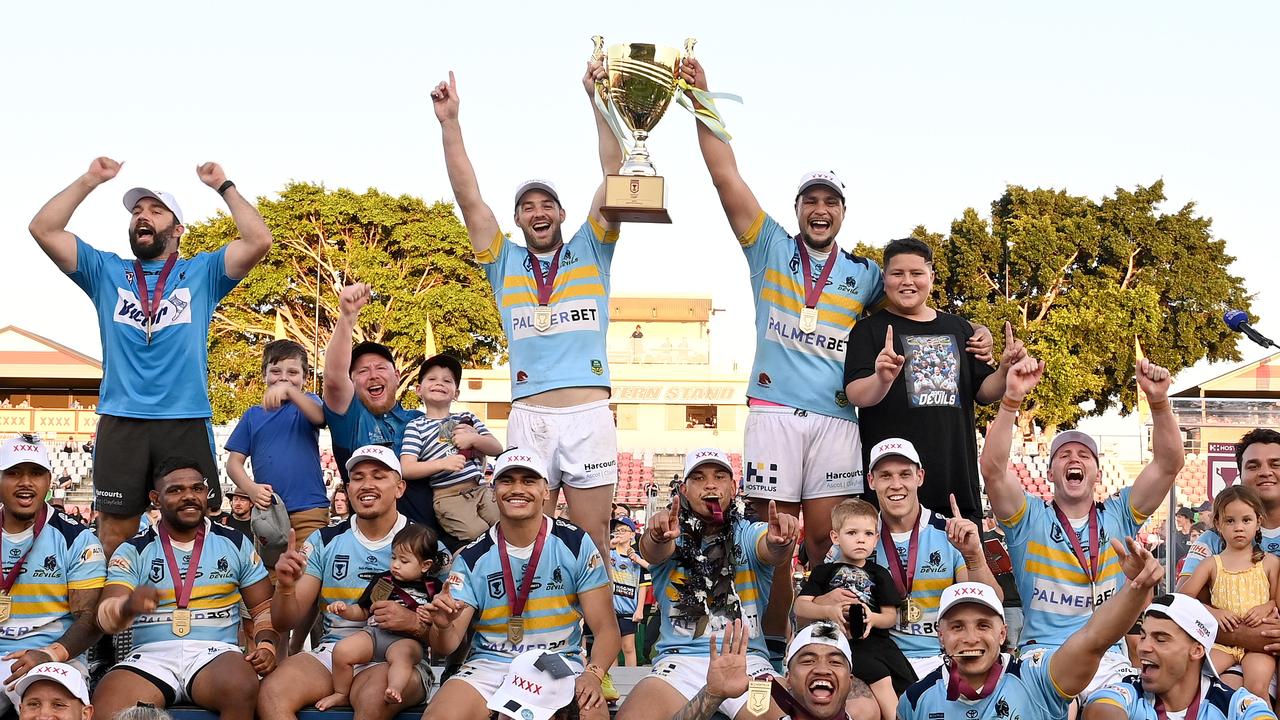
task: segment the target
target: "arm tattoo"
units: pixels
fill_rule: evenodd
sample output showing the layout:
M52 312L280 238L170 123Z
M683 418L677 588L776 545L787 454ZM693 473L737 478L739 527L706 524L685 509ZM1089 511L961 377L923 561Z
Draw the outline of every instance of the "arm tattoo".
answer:
M74 619L72 624L56 642L63 645L72 659L85 651L100 637L101 633L96 623L96 610L101 590L96 588L83 590L68 590L68 600L71 613Z
M705 687L696 694L694 698L687 702L684 707L673 716L671 720L707 720L715 714L724 698L715 698L710 695Z
M849 699L858 698L874 698L867 684L863 681L856 677L851 677L851 686Z

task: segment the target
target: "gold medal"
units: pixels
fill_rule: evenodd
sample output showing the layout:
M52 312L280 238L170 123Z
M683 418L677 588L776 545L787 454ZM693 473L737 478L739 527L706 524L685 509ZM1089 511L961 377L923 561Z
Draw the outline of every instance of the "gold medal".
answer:
M909 623L919 623L923 618L923 610L920 605L916 603L913 599L908 598L906 605L906 618Z
M174 635L178 637L185 637L190 633L192 626L192 611L186 608L176 608L172 614L172 630Z
M552 319L551 308L545 305L540 305L534 308L533 315L533 322L534 328L540 332L544 332L550 328Z
M0 623L6 622L10 618L12 610L12 597L6 593L0 593Z
M746 708L749 714L755 717L760 717L768 711L770 705L771 689L772 684L770 680L751 680L748 685Z
M806 307L801 310L799 325L800 330L806 334L813 333L817 328L818 313L816 308Z
M384 578L378 581L374 586L371 592L371 601L375 603L387 600L391 597L393 590L392 584Z
M521 616L509 616L508 623L507 636L509 641L514 645L518 645L523 641L524 633L524 618Z

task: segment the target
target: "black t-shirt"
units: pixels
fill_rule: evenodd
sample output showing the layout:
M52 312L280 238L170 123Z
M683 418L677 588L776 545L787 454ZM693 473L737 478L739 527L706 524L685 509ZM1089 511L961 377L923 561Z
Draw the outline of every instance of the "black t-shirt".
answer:
M255 537L251 528L251 518L242 520L238 519L234 515L230 515L226 521L226 525L240 531L251 539Z
M893 325L895 350L907 360L882 402L859 410L859 425L864 467L868 465L871 448L884 439L898 437L912 442L920 456L926 479L919 491L920 502L931 510L950 516L949 494L954 493L963 516L980 521L980 497L974 409L975 395L983 382L995 369L975 359L964 349L974 330L966 319L939 311L935 320L923 322L907 319L883 310L857 323L849 335L845 367L845 383L873 375L876 357L883 348L888 326ZM868 467L867 498L874 502Z
M846 589L856 594L870 611L879 612L885 607L897 607L906 600L898 590L887 569L871 561L865 561L861 567L844 562L824 563L813 570L800 588L799 595L817 597L836 589ZM889 630L882 628L872 628L870 635L889 638Z

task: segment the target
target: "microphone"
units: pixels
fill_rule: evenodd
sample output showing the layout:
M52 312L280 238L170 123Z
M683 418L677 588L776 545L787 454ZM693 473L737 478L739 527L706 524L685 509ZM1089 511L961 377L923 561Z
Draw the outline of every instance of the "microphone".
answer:
M1223 317L1224 323L1232 330L1243 334L1256 344L1265 348L1277 347L1276 343L1254 329L1248 322L1248 317L1246 313L1237 309L1227 310Z

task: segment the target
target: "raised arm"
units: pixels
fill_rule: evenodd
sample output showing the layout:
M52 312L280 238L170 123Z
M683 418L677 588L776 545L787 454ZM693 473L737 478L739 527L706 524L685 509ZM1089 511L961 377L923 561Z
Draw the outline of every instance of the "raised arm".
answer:
M225 256L225 271L228 276L237 279L245 277L259 261L263 259L272 246L273 238L264 221L254 205L241 194L233 183L228 183L225 172L218 163L208 162L197 167L197 174L202 182L220 194L226 202L240 237L229 243Z
M758 542L757 553L762 561L773 566L784 566L789 563L794 555L795 545L799 536L799 523L797 518L786 513L779 513L776 508L776 503L771 500L768 507L768 529Z
M593 59L589 61L583 81L588 97L591 101L592 112L597 132L598 151L602 176L619 172L623 159L622 150L616 135L594 103L596 82L603 80L607 74L602 61ZM605 200L606 181L604 177L593 198L589 215L599 221L606 230L618 230L619 223L609 221L600 214L600 209Z
M480 254L488 250L500 232L499 225L491 208L483 201L474 170L465 148L459 121L459 98L454 73L450 70L448 82L440 82L431 93L435 114L441 125L446 168L450 183L475 253Z
M674 552L676 539L680 535L679 516L679 499L675 498L669 510L656 512L653 517L649 519L639 544L640 555L651 565L655 565L669 558Z
M763 211L755 196L740 175L732 147L718 138L701 122L695 120L700 149L734 235L740 237L747 233ZM707 90L708 86L705 73L699 61L693 58L685 58L681 64L681 74L686 82L701 90Z
M370 300L370 287L364 283L357 283L343 289L340 294L340 312L326 349L324 379L324 404L337 414L345 414L354 396L354 386L350 378L352 343L353 335L360 310Z
M905 363L905 357L897 353L894 344L893 326L889 325L886 329L884 346L876 358L873 374L856 379L846 384L845 390L848 400L856 407L869 407L879 404L884 398L900 373Z
M48 201L37 213L29 224L29 231L41 249L64 274L74 272L77 268L77 254L75 236L67 231L66 227L76 209L96 187L116 177L123 164L105 156L94 159L88 170L71 184Z
M310 611L316 604L321 586L320 579L306 573L307 558L298 548L296 534L291 528L288 532L287 548L276 563L276 585L271 600L271 612L275 627L286 630L295 628L307 617Z
M1168 399L1168 393L1171 383L1171 375L1168 370L1143 358L1138 362L1136 375L1139 387L1147 396L1153 421L1151 440L1153 457L1151 462L1145 466L1133 483L1130 501L1133 509L1145 516L1151 515L1166 498L1185 462L1183 445L1177 422Z
M956 582L977 582L985 584L992 588L1000 599L1004 600L1003 590L988 566L982 543L980 531L974 522L964 518L959 509L955 494L950 494L952 516L947 520L946 529L948 540L961 554L965 561L964 567L956 568Z
M998 400L1004 393L1008 372L1012 365L1022 360L1027 354L1024 344L1014 336L1011 325L1006 322L1005 327L1005 343L997 369L983 381L976 394L975 399L981 404L989 404ZM973 337L979 337L977 333Z
M989 424L983 449L978 460L993 513L997 519L1006 520L1018 513L1025 503L1025 494L1018 480L1008 474L1008 463L1016 414L1026 396L1042 378L1045 367L1043 363L1028 356L1013 366L1006 379L1006 389L995 418Z

